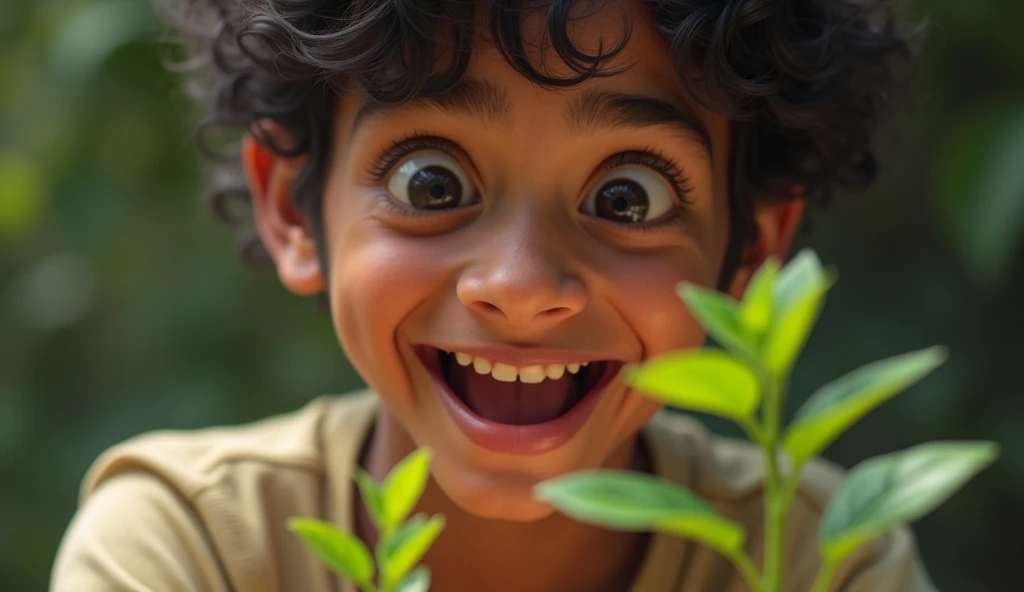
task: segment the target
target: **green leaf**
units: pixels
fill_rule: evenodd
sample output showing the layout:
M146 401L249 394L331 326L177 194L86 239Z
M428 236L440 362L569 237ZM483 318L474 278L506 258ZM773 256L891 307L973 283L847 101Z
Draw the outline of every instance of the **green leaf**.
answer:
M423 528L427 521L427 516L424 514L417 514L399 526L386 536L382 537L379 544L379 551L378 562L382 565L386 564L388 560L401 545L415 532Z
M425 566L420 566L410 572L395 588L395 592L425 592L429 589L431 578L429 569Z
M705 412L742 421L753 417L758 405L760 392L758 380L751 370L739 361L722 351L709 349L670 352L656 357L637 367L627 369L623 374L624 382L651 397L669 404L696 411Z
M745 538L745 532L741 526L720 516L714 509L699 497L682 487L662 479L634 472L610 470L597 470L575 473L540 483L534 488L534 498L550 504L558 510L575 519L613 529L633 531L657 531L696 540L727 555L731 555L741 549Z
M378 529L382 529L383 515L383 500L380 487L375 483L370 475L357 466L354 477L360 491L362 499L371 517Z
M825 279L825 273L819 258L812 249L804 249L799 252L779 271L775 287L775 298L777 310L784 311L812 290L821 280Z
M429 475L429 465L431 458L431 451L425 447L413 452L393 468L381 486L382 500L382 524L384 529L388 530L395 527L404 520L420 498L426 485Z
M872 363L850 373L824 386L808 399L798 412L784 438L783 447L799 465L817 455L864 415L924 377L944 362L947 356L944 348L937 346Z
M788 374L803 347L820 311L825 294L834 282L834 275L826 273L812 250L805 249L780 271L775 286L775 322L762 344L760 359L766 368L778 377Z
M726 295L688 283L681 283L677 293L686 304L689 310L709 335L726 348L752 360L756 358L756 340L747 331L740 320L738 304Z
M921 517L940 505L973 476L994 461L998 454L998 446L990 442L937 442L917 446L904 451L869 460L855 467L827 507L821 523L821 546L826 560L837 564L866 541L888 530Z
M779 270L779 264L777 259L770 257L757 271L749 284L739 311L740 321L750 335L762 336L773 320L775 283Z
M365 588L372 586L375 569L371 554L362 541L327 522L304 518L293 518L289 520L289 526L326 566L338 573L350 579L359 586Z
M383 587L389 589L401 581L404 577L416 564L428 550L444 528L445 520L442 515L436 515L427 520L422 514L417 516L404 524L382 542L382 554L384 558L384 564L382 568L384 582Z

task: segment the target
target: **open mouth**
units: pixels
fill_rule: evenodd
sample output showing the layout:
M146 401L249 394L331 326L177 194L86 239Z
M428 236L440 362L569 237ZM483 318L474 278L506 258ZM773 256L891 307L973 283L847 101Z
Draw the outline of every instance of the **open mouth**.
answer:
M424 365L455 399L471 413L487 421L509 426L531 426L555 422L591 400L611 381L622 367L622 362L611 360L595 360L565 364L553 363L516 366L460 352L451 352L429 346L418 346L417 353Z

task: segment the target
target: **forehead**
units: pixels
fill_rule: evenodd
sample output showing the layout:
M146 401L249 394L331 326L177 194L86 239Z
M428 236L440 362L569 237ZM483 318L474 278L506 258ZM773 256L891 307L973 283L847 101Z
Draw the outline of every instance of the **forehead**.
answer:
M578 84L559 87L544 84L510 65L509 50L501 51L489 34L488 10L479 10L477 20L478 42L474 44L467 71L452 87L399 104L376 102L365 92L357 93L361 105L356 109L355 126L368 119L390 114L425 110L472 118L485 125L511 128L513 123L529 120L550 122L558 120L568 135L585 135L599 128L667 125L697 141L710 154L712 139L723 127L723 119L699 107L686 90L675 70L668 44L654 26L645 3L630 0L613 2L574 2L565 28L552 31L545 9L524 14L518 34L524 56L530 65L544 75L565 80L580 75L566 64L564 48L590 56L620 48L612 59L601 64L600 72ZM444 53L445 44L439 44L438 64L445 64L452 57Z

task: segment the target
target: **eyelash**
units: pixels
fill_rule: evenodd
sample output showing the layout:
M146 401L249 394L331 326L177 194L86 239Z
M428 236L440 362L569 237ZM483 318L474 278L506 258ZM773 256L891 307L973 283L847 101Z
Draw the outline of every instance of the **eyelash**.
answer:
M439 151L459 161L459 156L457 152L448 141L442 138L414 131L410 134L393 142L367 170L368 175L377 183L382 183L388 176L396 165L408 155L418 151L427 150ZM435 212L400 206L391 198L382 194L378 199L390 212L408 217L419 218L428 218L444 214L445 212Z
M622 225L631 232L648 232L680 224L684 219L683 214L693 205L692 194L692 188L688 179L679 166L662 152L653 146L648 146L642 151L633 151L621 153L613 157L610 161L609 170L626 165L640 165L645 166L659 173L668 182L676 196L677 204L666 218L650 222L644 222Z
M375 163L370 166L368 172L375 181L382 182L388 175L396 164L408 155L421 150L432 150L441 152L457 160L459 156L450 143L442 138L413 132L405 137L395 141L382 153Z
M631 232L648 232L679 224L683 219L683 213L692 205L691 188L689 181L675 162L655 147L649 146L642 151L631 151L618 154L609 161L608 170L627 165L642 165L656 171L668 181L679 203L666 218L656 221L621 225ZM368 174L378 183L383 182L395 165L408 155L421 150L432 150L440 152L458 160L459 155L450 142L442 138L415 132L393 142L368 169ZM416 217L429 217L438 213L408 208L404 208L396 204L390 199L382 199L393 212Z

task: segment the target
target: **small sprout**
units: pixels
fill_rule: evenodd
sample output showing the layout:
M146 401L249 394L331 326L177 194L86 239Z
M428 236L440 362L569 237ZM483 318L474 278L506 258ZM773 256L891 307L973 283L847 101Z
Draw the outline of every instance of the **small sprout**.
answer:
M429 567L416 565L443 530L444 518L440 514L429 518L419 515L405 520L422 495L429 477L430 449L422 448L413 452L394 467L382 484L378 484L363 470L357 469L354 476L364 503L380 535L374 557L361 540L329 523L312 519L294 518L289 521L289 526L321 561L326 566L354 583L364 592L426 592L430 583Z

